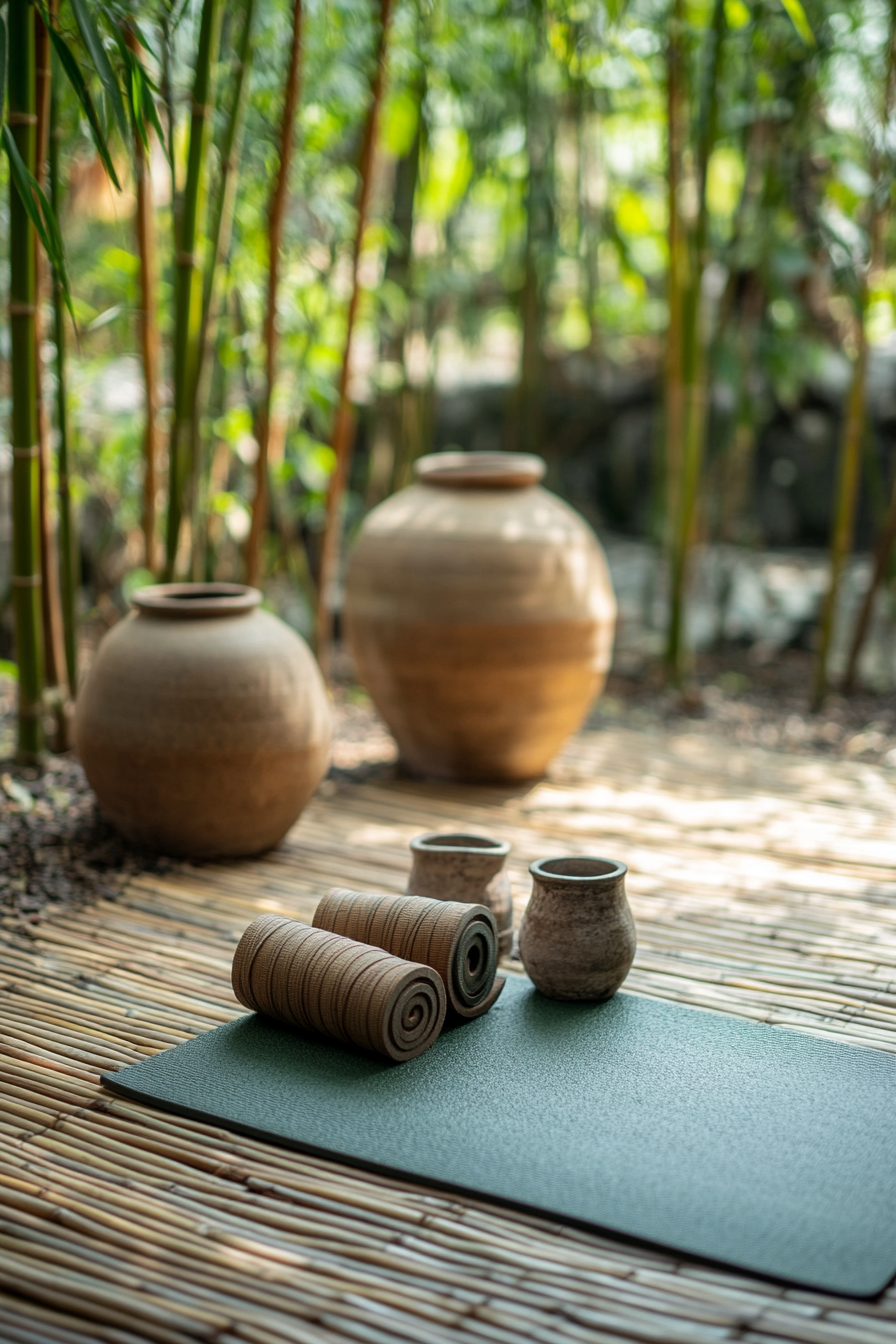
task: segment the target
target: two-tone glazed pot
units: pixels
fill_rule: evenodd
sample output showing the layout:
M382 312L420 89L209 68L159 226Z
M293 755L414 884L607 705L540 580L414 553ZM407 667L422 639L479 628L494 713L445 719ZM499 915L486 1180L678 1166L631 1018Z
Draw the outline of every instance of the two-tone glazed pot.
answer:
M591 528L571 507L539 485L546 467L540 458L525 454L447 452L421 458L416 465L417 483L380 504L364 521L348 566L344 612L347 635L360 679L397 740L402 762L412 773L470 780L519 780L538 776L582 720L604 683L611 657L616 607L605 556Z
M307 644L278 618L260 609L261 593L251 587L219 583L158 585L140 590L132 597L134 612L105 635L78 699L75 724L77 750L104 814L134 843L167 853L196 857L254 855L278 843L297 818L327 769L331 735L330 710L321 675Z

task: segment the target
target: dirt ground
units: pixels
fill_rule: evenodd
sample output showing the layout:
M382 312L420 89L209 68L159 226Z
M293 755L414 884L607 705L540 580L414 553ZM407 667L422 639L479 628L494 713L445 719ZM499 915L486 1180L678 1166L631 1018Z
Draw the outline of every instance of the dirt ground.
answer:
M610 721L633 727L687 728L688 732L705 732L737 743L787 751L858 759L896 769L896 695L877 695L862 690L847 698L832 692L817 715L809 711L809 694L814 660L811 652L790 648L760 661L753 650L727 649L719 654L702 654L684 691L668 690L658 667L637 678L611 674L604 694L597 702L588 720L593 728Z
M896 784L896 698L861 693L847 699L833 694L817 716L807 711L812 655L798 650L785 651L770 662L757 662L748 650L702 657L684 693L666 688L658 668L636 678L612 674L587 723L593 729L609 723L650 731L661 730L708 734L739 745L865 761L893 770ZM50 756L43 771L13 762L15 685L0 678L0 914L32 923L50 908L81 903L101 894L111 894L136 869L169 869L176 861L134 850L101 817L80 765L73 755ZM334 696L335 735L330 776L335 785L398 767L395 743L364 692L353 683L350 664L342 660Z

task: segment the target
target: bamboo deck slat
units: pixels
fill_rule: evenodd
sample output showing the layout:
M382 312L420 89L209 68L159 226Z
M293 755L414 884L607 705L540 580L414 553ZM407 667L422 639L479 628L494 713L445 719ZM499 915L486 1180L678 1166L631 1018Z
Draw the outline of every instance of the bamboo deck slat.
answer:
M5 927L0 949L0 1339L22 1344L189 1344L322 1344L472 1341L608 1342L896 1344L896 1290L870 1305L784 1288L406 1183L379 1178L145 1108L100 1090L97 1075L163 1049L241 1013L230 991L229 966L240 932L258 913L272 911L310 920L317 898L332 884L402 892L409 866L408 839L423 830L478 829L509 839L518 918L528 892L527 862L546 855L586 851L625 859L640 948L627 989L896 1052L896 790L884 769L730 748L706 738L617 731L577 737L546 782L533 788L493 789L384 780L324 788L282 849L259 860L135 876L119 897L27 927Z

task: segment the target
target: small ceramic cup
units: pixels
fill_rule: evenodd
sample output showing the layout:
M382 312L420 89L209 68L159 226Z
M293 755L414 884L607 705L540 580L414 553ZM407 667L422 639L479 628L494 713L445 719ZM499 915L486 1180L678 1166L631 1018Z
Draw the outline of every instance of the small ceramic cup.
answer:
M622 984L632 964L636 948L636 929L625 891L626 866L618 861L595 857L571 857L538 860L529 866L534 888L520 927L519 952L527 973L541 992L554 999L600 1001L610 998Z
M513 931L513 912L511 886L504 865L511 848L508 843L480 835L428 833L414 838L410 844L413 862L406 890L408 894L469 904L482 904L492 911L497 923L499 956L506 956L511 950Z

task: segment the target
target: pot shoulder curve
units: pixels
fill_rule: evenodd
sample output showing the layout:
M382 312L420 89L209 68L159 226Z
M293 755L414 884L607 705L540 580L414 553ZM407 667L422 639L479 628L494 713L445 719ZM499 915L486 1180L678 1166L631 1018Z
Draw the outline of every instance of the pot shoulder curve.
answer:
M364 524L349 563L346 596L347 615L372 619L429 620L437 609L442 622L516 623L592 620L602 624L615 622L615 599L604 552L591 528L568 504L538 486L508 492L480 490L452 491L417 485L399 493L373 511Z
M80 747L99 737L126 749L128 742L145 746L151 740L185 752L238 749L243 742L282 747L328 745L331 734L329 706L319 669L307 645L296 633L267 611L227 618L168 621L132 615L112 629L101 644L77 701L75 733Z

